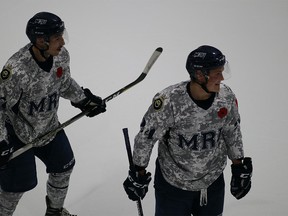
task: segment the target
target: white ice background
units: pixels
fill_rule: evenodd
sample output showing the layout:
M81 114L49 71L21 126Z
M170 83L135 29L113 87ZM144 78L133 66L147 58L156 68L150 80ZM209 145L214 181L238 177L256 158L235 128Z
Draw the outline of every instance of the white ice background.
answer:
M242 119L242 130L246 156L252 156L254 165L253 184L250 193L239 202L229 193L230 173L230 162L225 170L226 190L224 216L283 216L288 215L287 204L288 193L287 180L287 134L288 124L287 111L288 107L287 96L288 30L287 26L288 14L288 0L126 0L51 0L47 1L31 0L2 0L0 18L1 37L0 42L0 64L3 65L9 57L28 42L25 32L26 22L37 12L48 11L58 14L65 22L69 36L69 42L66 46L70 52L72 76L83 86L88 87L96 94L105 97L137 78L142 71L149 57L157 47L163 47L164 51L143 82L107 103L107 112L92 119L85 117L65 128L73 147L77 162L71 180L70 188L65 205L71 212L83 216L137 216L136 204L128 199L122 187L123 182L127 175L128 161L122 131L123 127L128 127L131 142L138 131L141 119L150 104L154 94L167 86L189 78L185 68L186 58L190 51L203 44L213 45L223 51L230 63L233 77L226 81L237 95ZM38 186L25 194L19 204L14 216L44 216L45 206L45 186L47 177L43 164L38 161ZM147 194L142 203L145 216L152 216L154 212L154 191L152 183ZM59 115L62 122L79 113L68 101L61 100ZM157 152L156 145L148 168L154 174L154 163Z

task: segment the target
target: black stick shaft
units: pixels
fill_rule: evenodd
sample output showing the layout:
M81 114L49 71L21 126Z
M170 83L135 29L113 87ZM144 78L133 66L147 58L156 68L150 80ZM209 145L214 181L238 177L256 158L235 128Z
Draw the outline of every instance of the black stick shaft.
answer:
M131 147L129 138L128 129L126 128L122 128L124 136L126 149L128 157L129 163L130 168L133 169L134 169L134 165L133 160ZM142 203L141 205L141 200L140 198L136 201L137 203L138 215L140 216L144 216L143 212Z

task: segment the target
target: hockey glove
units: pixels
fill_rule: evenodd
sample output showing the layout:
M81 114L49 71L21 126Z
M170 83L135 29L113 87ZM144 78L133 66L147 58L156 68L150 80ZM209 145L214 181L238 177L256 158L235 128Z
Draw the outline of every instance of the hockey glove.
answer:
M85 114L89 117L93 117L97 115L106 111L106 104L104 100L100 97L92 94L90 90L86 88L84 89L84 93L86 97L85 99L78 103L75 103L71 102L72 105L80 109L84 112L88 110L92 110L87 114Z
M130 200L135 201L139 200L140 198L143 199L148 191L148 187L151 180L151 174L150 172L146 173L146 170L144 175L138 173L140 172L137 172L129 170L129 174L126 180L124 181L123 186Z
M8 143L7 141L3 140L1 141L0 142L0 167L4 166L9 160L9 159L13 152L13 146Z
M243 161L243 164L236 164L238 165L232 164L231 166L232 176L230 186L231 186L230 190L232 195L237 199L241 199L242 198L250 191L251 185L251 180L253 168L252 165L252 161L250 157L245 157Z

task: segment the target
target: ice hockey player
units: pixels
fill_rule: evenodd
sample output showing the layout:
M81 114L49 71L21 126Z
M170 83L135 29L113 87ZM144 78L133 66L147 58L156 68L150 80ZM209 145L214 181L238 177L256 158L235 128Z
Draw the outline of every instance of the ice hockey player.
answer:
M154 182L156 203L155 216L161 216L197 216L222 216L224 201L224 180L223 171L227 162L227 156L232 162L231 194L238 199L244 197L249 191L251 186L252 164L250 157L244 157L242 138L240 127L240 117L238 111L237 99L231 89L227 85L220 83L224 80L224 76L228 70L228 64L222 52L215 47L203 45L190 53L187 58L186 67L191 79L168 87L154 96L153 102L144 116L140 126L140 132L135 136L133 155L133 161L137 170L130 169L128 177L123 184L126 192L131 200L143 199L148 190L148 186L152 175L146 171L154 144L158 141L158 156L156 162L156 166Z
M62 130L47 140L43 140L21 155L9 161L12 152L31 142L42 135L56 128L60 125L57 114L60 97L70 100L74 106L88 112L87 116L91 117L106 111L106 104L100 97L93 95L89 89L80 87L70 75L69 60L69 53L64 47L65 43L63 34L66 30L63 21L56 15L49 12L39 12L28 21L26 28L26 33L30 42L13 55L6 63L0 75L0 161L0 216L11 216L24 192L33 189L37 184L35 155L45 164L48 175L46 200L47 208L45 216L73 216L63 207L68 189L70 176L75 163L73 152L64 130Z

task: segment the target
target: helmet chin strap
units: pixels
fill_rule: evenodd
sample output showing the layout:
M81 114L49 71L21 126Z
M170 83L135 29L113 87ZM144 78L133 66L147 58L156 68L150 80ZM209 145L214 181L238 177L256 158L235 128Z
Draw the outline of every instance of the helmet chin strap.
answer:
M209 91L207 87L207 83L208 83L209 76L205 74L204 77L205 75L205 83L201 84L200 85L204 91L208 93L213 93Z
M195 81L196 83L201 86L201 87L205 92L211 94L209 93L213 93L209 91L207 87L207 85L209 77L207 74L202 71L203 75L205 78L205 83L200 83L196 77Z
M45 41L45 45L48 47L45 49L43 49L39 48L35 43L34 45L39 51L42 57L46 60L50 57L48 56L49 57L45 56L45 50L46 52L49 48L49 42Z

